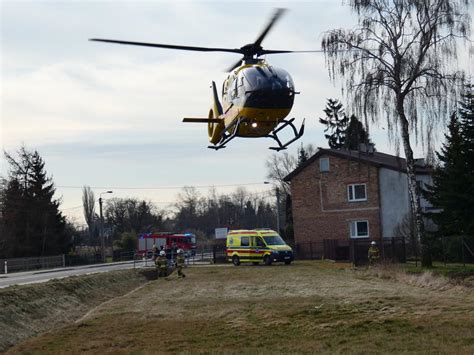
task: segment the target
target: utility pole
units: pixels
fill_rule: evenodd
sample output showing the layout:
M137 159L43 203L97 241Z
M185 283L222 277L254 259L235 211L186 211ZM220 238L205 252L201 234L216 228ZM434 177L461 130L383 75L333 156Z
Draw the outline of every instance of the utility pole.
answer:
M275 188L276 200L277 214L276 218L277 228L277 233L280 234L280 192L279 188L276 184L266 181L265 180L264 184L270 184L274 186Z
M105 255L105 241L103 229L103 219L102 200L103 202L101 195L107 193L113 193L113 191L107 191L105 192L100 193L98 202L99 201L100 221L100 226L101 246L101 251L102 261L104 264L106 260Z
M276 195L277 213L277 233L280 234L280 191L278 187L276 185L275 190Z

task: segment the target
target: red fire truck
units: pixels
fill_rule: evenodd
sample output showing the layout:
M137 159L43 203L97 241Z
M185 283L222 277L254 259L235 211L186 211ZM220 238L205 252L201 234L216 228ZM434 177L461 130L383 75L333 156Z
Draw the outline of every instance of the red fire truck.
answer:
M161 249L168 251L174 247L177 249L183 249L185 255L190 256L195 255L196 243L196 236L191 233L186 233L180 234L164 232L157 232L155 233L143 233L138 236L138 245L137 252L139 256L151 258L153 253L152 249L155 244L159 251Z

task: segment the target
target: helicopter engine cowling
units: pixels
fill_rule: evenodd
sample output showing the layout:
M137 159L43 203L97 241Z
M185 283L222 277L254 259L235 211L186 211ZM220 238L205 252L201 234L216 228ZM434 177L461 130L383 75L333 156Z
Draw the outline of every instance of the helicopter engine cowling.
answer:
M221 140L223 131L224 129L224 124L222 119L222 122L217 123L213 122L208 122L208 131L209 141L214 144L216 144ZM220 117L218 113L217 115L212 108L209 110L208 119Z

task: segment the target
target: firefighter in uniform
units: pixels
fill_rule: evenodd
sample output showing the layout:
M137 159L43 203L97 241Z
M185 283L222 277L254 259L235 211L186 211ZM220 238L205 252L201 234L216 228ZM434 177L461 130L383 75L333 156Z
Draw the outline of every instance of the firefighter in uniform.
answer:
M178 277L180 277L184 278L185 276L186 275L182 271L185 265L185 258L184 253L182 249L178 249L177 252L176 263L176 267L178 275Z
M168 269L167 264L166 254L164 250L161 250L157 258L155 260L155 264L157 269L158 275L158 277L166 277Z
M368 251L368 258L370 265L372 265L378 261L380 257L380 252L378 247L377 246L375 241L373 241L372 240L371 245Z
M185 265L185 258L184 253L182 249L178 249L177 252L177 256L175 260L174 267L175 267L171 272L165 279L169 281L172 278L170 277L174 272L176 270L177 270L178 278L184 278L185 276L186 275L182 271Z
M154 262L158 256L158 249L156 245L154 244L152 248L152 258Z

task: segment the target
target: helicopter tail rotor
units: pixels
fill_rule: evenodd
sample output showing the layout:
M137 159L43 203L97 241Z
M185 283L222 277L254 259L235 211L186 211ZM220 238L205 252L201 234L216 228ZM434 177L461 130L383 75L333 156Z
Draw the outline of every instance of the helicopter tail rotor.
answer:
M208 127L208 134L210 142L214 144L218 143L221 139L223 130L224 130L224 126L223 119L219 122L215 122L215 119L219 118L223 114L223 110L219 99L215 82L213 80L212 84L213 106L209 111L208 120L209 118Z
M216 123L216 118L214 109L212 107L209 111L208 120L208 131L209 141L214 144L217 144L222 138L222 134L225 127L224 126L223 119L222 119L217 122Z

